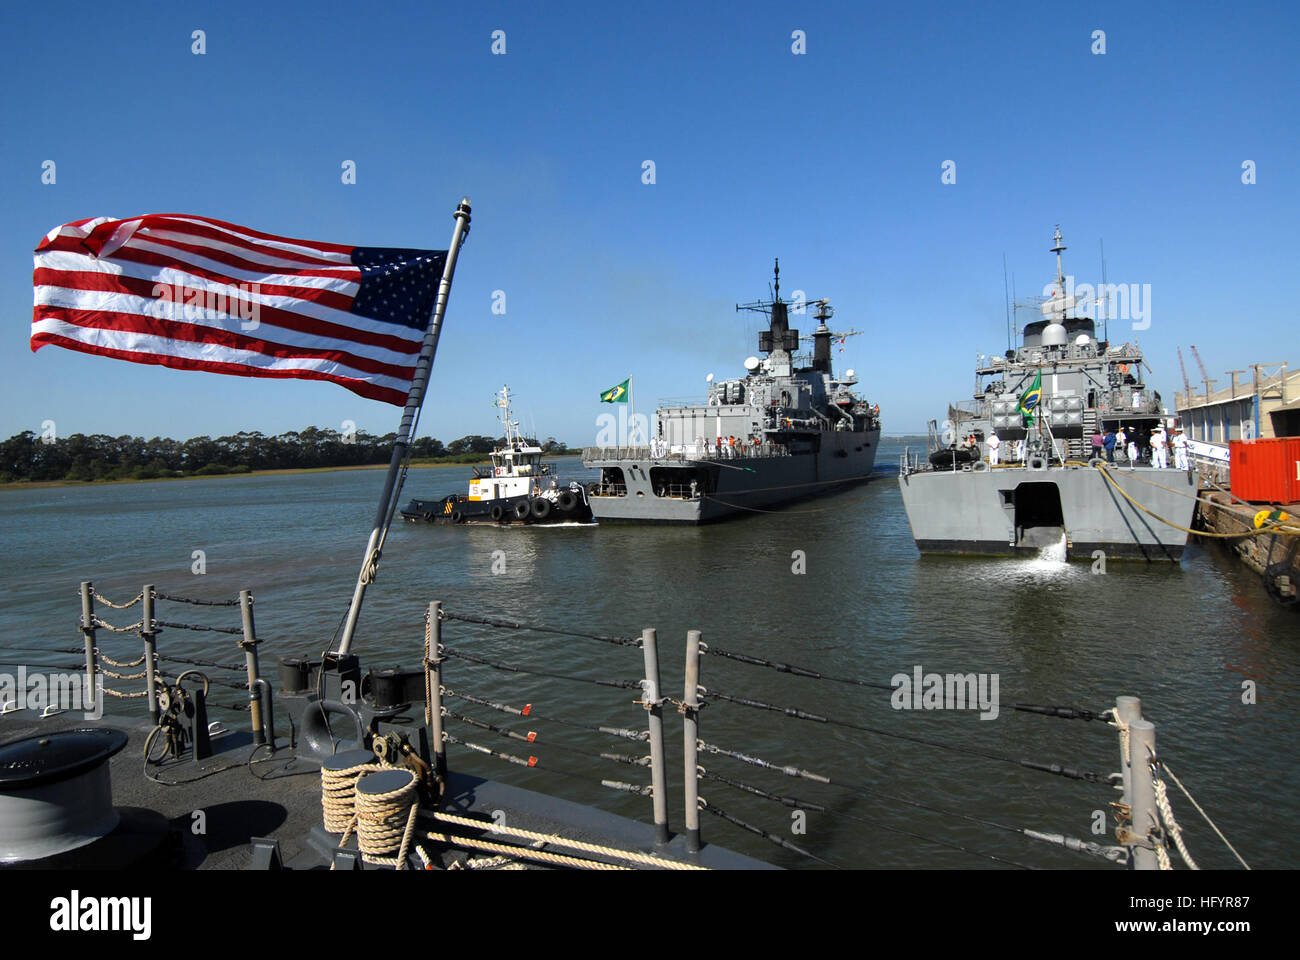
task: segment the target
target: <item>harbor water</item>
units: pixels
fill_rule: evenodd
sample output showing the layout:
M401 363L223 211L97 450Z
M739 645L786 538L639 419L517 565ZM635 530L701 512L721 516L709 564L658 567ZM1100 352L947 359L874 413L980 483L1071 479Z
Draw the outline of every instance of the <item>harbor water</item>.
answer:
M552 528L394 524L353 647L366 667L419 666L425 605L436 598L449 612L628 637L656 628L665 696L681 699L686 630L696 629L716 648L887 686L897 674L976 674L996 678L999 710L986 720L978 709L896 709L888 689L803 677L706 654L700 681L707 690L843 721L832 725L713 698L701 715L701 737L710 744L847 783L852 789L791 777L704 752L705 771L791 799L788 806L706 778L700 790L710 805L839 867L1002 868L1002 860L1040 868L1119 868L959 816L1112 844L1113 786L1033 771L1006 758L1107 774L1118 769L1118 739L1109 725L1016 712L1013 703L1108 709L1117 695L1137 695L1157 729L1159 753L1253 868L1294 867L1300 736L1300 619L1270 601L1257 577L1222 550L1191 545L1181 565L1062 560L1059 549L1030 560L920 557L913 544L895 476L901 443L884 441L873 481L843 494L704 527L566 526ZM0 491L0 566L6 585L0 672L77 664L78 582L87 578L111 601L131 599L146 582L169 594L216 599L253 590L264 672L282 655L320 654L345 611L382 481L381 471L346 471ZM600 759L600 752L642 756L646 746L585 730L600 725L645 729L637 691L488 668L453 658L444 676L451 691L518 707L533 704L527 720L452 698L447 709L538 738L531 744L448 718L454 736L539 763L530 769L451 745L450 766L649 821L650 798L610 790L601 779L648 784L649 768ZM529 670L608 680L641 678L641 651L582 638L448 622L446 646ZM824 865L703 812L703 838L791 868ZM158 637L161 654L242 663L234 637L167 628ZM1204 868L1240 866L1172 783L1170 794L1192 852ZM469 467L412 468L403 495L431 498L465 490ZM665 709L672 829L681 830L682 726L671 702ZM238 610L160 604L158 619L238 627ZM101 650L118 660L138 657L137 639L99 632ZM231 725L244 717L221 706L242 699L235 689L213 688L214 715ZM96 610L111 624L135 622L140 607ZM577 459L558 460L560 475L589 479ZM110 711L143 710L130 700L110 703Z

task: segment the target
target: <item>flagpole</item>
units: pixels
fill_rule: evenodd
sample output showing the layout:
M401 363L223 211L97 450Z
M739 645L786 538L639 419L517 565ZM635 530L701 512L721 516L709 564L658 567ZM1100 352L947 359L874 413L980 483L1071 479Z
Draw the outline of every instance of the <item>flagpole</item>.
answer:
M635 417L634 386L634 376L629 376L629 406L630 410L629 417L629 446L631 446L631 434L634 429Z
M395 442L389 469L374 524L367 545L342 634L334 653L341 658L350 649L367 585L374 580L381 553L383 535L392 516L392 503L398 476L407 457L413 424L423 403L440 335L460 246L469 229L471 210L469 199L463 197L454 214L456 222L446 258L432 317L426 332Z

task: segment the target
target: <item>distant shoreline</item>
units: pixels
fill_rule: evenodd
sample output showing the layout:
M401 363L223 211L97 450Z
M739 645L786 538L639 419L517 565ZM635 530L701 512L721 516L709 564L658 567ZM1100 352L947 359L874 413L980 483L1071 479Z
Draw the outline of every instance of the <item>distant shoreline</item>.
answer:
M303 468L281 468L244 472L236 472L216 474L192 474L180 476L145 478L126 478L107 480L90 480L16 481L0 484L0 490L31 489L63 487L88 487L123 484L240 478L259 476L388 469L389 464L366 464ZM480 466L491 462L486 455L483 459L472 461L411 460L411 468L436 468ZM563 453L553 457L579 456L579 453Z

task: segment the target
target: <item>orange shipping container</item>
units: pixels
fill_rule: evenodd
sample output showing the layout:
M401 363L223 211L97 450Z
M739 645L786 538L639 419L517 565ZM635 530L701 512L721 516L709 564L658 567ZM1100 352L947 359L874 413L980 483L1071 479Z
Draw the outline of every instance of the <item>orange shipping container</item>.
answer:
M1300 502L1300 437L1230 441L1230 472L1232 493L1244 500L1261 502L1284 503Z

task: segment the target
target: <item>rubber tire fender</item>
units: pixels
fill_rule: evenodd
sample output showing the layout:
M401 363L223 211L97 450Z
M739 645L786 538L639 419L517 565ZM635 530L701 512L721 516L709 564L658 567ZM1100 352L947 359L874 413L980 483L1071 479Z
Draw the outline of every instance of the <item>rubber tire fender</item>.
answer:
M547 519L551 513L552 505L548 499L541 497L532 499L530 510L531 514L537 521L543 521Z

